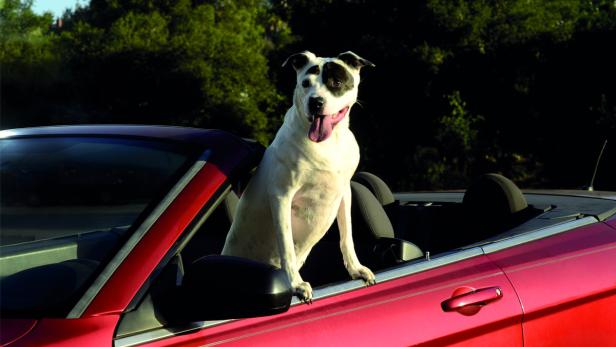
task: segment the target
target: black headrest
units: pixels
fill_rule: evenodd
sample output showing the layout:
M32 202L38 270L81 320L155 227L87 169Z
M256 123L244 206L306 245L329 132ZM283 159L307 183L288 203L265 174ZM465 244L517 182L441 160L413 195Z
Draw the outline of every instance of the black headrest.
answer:
M480 217L485 220L504 225L510 222L515 215L529 208L524 196L520 190L512 181L501 175L492 173L480 176L466 191L463 200L463 205L468 213L476 218Z
M377 176L371 173L363 171L355 174L353 180L360 183L369 189L374 195L381 205L386 206L396 201L393 194L387 184L381 179Z

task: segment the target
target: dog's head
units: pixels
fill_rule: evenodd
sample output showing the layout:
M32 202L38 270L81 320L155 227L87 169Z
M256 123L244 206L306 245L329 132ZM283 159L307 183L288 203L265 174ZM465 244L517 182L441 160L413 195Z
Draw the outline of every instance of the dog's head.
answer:
M375 66L372 63L349 51L332 58L317 57L313 53L307 51L291 55L282 65L290 64L295 70L297 74L297 84L294 94L294 102L299 116L309 124L308 138L315 142L320 142L329 138L337 124L341 122L347 115L351 106L356 102L358 90L360 69L365 66Z

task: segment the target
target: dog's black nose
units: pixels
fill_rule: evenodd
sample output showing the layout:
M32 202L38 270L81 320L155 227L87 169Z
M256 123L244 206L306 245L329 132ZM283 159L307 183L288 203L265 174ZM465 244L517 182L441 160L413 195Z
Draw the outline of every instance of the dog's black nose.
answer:
M308 102L308 106L309 110L312 115L320 115L323 110L324 104L325 102L323 97L310 97Z

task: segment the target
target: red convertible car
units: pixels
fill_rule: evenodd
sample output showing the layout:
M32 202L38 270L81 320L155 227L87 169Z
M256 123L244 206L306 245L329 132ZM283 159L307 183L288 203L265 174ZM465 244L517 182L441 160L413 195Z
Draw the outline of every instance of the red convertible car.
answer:
M616 338L616 192L521 192L509 179L493 173L479 177L466 191L392 194L380 178L362 171L353 179L353 232L359 258L376 272L377 284L366 288L361 280L350 280L342 264L335 225L314 248L301 273L315 288L312 306L294 299L287 278L279 269L245 259L219 256L238 197L264 152L262 146L221 131L159 126L69 126L6 130L0 132L1 209L0 214L0 345L11 346L348 346L615 346Z

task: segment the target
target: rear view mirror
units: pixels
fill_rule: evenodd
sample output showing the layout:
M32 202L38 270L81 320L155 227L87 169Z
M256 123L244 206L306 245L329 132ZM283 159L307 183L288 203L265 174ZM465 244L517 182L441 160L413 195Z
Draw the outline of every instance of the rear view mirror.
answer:
M186 269L182 284L164 310L169 321L186 322L254 317L282 313L289 309L293 293L291 285L284 271L268 264L261 263L247 259L238 257L216 255L203 257L197 260Z

